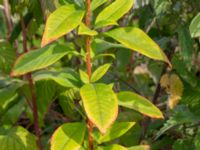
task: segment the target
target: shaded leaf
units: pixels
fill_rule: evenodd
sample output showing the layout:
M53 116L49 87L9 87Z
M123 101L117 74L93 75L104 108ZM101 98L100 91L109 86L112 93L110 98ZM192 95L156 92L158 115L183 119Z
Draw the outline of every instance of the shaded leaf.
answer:
M19 126L14 128L8 129L0 128L0 138L1 150L37 150L36 141L36 140L35 136L30 133L25 129L22 127Z
M0 71L2 71L6 73L9 73L11 71L12 67L12 65L13 65L16 58L16 53L14 48L9 44L5 42L0 42Z
M124 134L135 125L135 122L117 122L115 123L110 127L106 133L107 134L102 135L98 132L94 132L94 136L99 144L113 140L123 135Z
M166 88L167 93L169 94L168 103L169 108L172 109L177 105L181 98L183 93L183 84L179 77L175 74L167 75L169 74L164 74L161 78L160 82L161 86Z
M34 74L33 73L33 77L34 81L47 80L52 80L56 82L58 84L64 87L75 88L80 87L82 84L79 78L77 73L71 69L61 69L63 70L55 71L41 71Z
M180 44L181 49L180 53L181 51L181 56L186 63L188 67L191 67L192 63L193 46L193 42L191 36L187 25L183 26L181 26L178 31L179 44Z

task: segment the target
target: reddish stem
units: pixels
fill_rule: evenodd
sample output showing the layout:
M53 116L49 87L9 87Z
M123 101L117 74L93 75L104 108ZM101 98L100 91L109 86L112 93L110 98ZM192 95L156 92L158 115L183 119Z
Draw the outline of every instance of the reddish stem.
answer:
M90 53L90 36L87 36L86 39L86 50L87 54L86 57L87 73L90 81L91 78L92 70L91 56ZM93 150L93 139L92 134L93 128L93 124L89 119L87 120L87 124L89 135L88 139L89 141L89 150ZM86 14L86 18L85 22L87 27L90 28L90 15L91 17L90 8L90 2L91 2L90 0L86 0L86 5L87 9Z
M38 150L42 150L42 146L40 136L40 132L38 112L36 96L35 88L34 83L32 79L32 74L30 73L29 72L26 76L29 83L31 93L32 107L34 122L34 128L36 136L36 142ZM23 17L21 14L20 19L20 20L22 28L23 44L23 48L25 53L29 51L28 47L27 46L27 37L26 28Z
M90 80L91 77L92 69L91 61L90 48L90 36L87 36L86 39L86 48L87 54L86 58L87 68L87 72ZM88 0L86 2L87 6L86 19L85 23L86 21L86 25L89 29L90 27L90 14L91 16L90 11L90 0Z
M38 150L42 150L42 146L40 136L40 130L38 116L38 111L37 104L36 95L34 83L32 79L32 74L30 73L29 72L26 76L29 82L29 84L31 92L32 103L32 107L34 122L34 128L36 136L37 140L36 138L36 142L38 149Z

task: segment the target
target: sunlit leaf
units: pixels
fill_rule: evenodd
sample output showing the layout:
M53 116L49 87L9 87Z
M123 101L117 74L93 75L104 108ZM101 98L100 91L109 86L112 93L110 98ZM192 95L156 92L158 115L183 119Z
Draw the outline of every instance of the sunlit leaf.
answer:
M81 96L86 113L88 117L97 127L100 131L101 132L105 134L108 129L112 124L115 120L117 116L118 112L118 105L117 98L111 87L107 85L99 83L100 84L87 84L82 87L80 91Z
M94 30L89 29L85 24L81 23L79 27L78 34L81 35L87 35L94 36L98 34L98 32Z
M114 144L115 145L106 146L102 147L104 146L101 147L98 147L97 150L129 150L127 148L120 145Z
M93 11L100 6L107 2L109 0L92 0L91 4L90 8L91 6L91 11Z
M141 146L137 146L129 147L128 150L150 150L150 146L148 145L139 145Z
M137 111L147 116L154 118L163 118L163 115L161 111L148 100L145 98L139 95L132 92L120 92L118 95L119 105L125 107L136 110Z
M87 73L80 69L79 68L79 73L81 81L84 83L89 83L89 77Z
M138 28L134 27L121 27L107 32L104 34L116 40L122 44L126 47L130 49L138 52L148 57L158 60L164 61L168 63L171 67L171 64L166 56L160 48L148 35Z
M133 5L134 1L132 0L115 0L112 4L108 6L103 10L99 14L96 19L95 24L95 26L98 26L98 28L103 27L108 25L112 25L117 23L115 22L119 19L133 7Z
M189 29L190 27L190 32L192 37L199 37L200 35L200 13L198 13L194 18L191 23Z
M47 45L49 46L40 49L31 51L20 56L16 61L14 67L12 71L11 76L18 76L34 71L47 67L51 65L60 59L67 54L73 51L72 49L63 45L55 44L51 44L53 45Z
M86 127L87 126L83 123L66 123L59 127L54 133L51 140L51 150L78 150L80 148L84 138Z
M111 64L104 64L104 65L97 68L93 73L91 77L91 82L95 82L102 78L108 70L110 68Z
M51 14L48 19L46 24L45 29L43 36L41 45L42 47L51 42L68 33L74 29L80 24L82 19L83 19L84 14L84 10L80 9L82 8L77 8L76 6L72 4L73 5L68 5L62 6L60 7Z

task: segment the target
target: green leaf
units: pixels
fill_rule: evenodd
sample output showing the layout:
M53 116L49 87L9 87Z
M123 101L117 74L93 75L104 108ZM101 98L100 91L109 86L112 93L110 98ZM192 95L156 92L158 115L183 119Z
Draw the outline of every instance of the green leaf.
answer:
M45 29L43 36L41 45L42 47L51 42L68 33L74 29L80 24L82 19L83 19L84 14L84 10L81 9L72 4L73 5L68 5L62 6L60 7L51 14L48 19L46 24Z
M41 80L37 82L36 83L36 95L37 99L35 100L37 100L38 112L40 124L41 126L44 125L43 122L45 115L48 110L48 109L54 100L55 100L58 89L57 91L57 87L54 81L50 80Z
M200 13L198 13L194 18L191 23L189 28L190 30L191 35L193 38L198 37L200 36Z
M194 143L194 139L189 137L187 138L188 137L185 138L176 140L173 144L172 146L172 150L199 150L195 147Z
M70 69L61 69L63 70L55 71L41 71L34 74L33 73L33 77L34 81L47 80L52 80L56 82L58 84L64 87L73 88L79 88L81 86L81 82L79 78L77 73L74 71Z
M117 116L118 112L118 105L117 98L111 87L107 85L98 83L100 84L87 84L82 87L80 91L81 96L86 113L88 117L97 127L100 131L100 132L105 134L107 130L115 120Z
M94 36L98 34L98 32L94 30L89 29L84 23L81 23L79 27L78 34L81 35L85 35Z
M16 58L16 52L14 48L9 44L5 42L0 42L0 70L6 73L9 73L11 71L12 67L13 64Z
M129 147L128 150L150 150L150 146L148 145L139 145L141 146L137 146Z
M93 62L96 60L101 59L99 58L109 57L113 59L115 59L115 55L110 53L106 53L108 54L99 54L95 56L94 55Z
M18 96L17 90L20 86L15 83L14 84L8 85L7 86L7 87L0 89L0 115L1 117L2 113L6 112L9 107L11 106Z
M91 45L92 49L95 50L95 53L102 54L103 51L104 53L104 51L109 49L112 48L125 48L123 45L119 44L112 43L105 41L101 39L94 39L93 43Z
M4 115L0 115L0 119L1 121L4 125L8 125L12 124L12 125L16 124L16 123L20 117L20 116L25 109L25 100L21 98L21 100L20 98L16 104L15 104L5 112L2 114Z
M92 12L93 11L100 6L107 2L109 0L92 0L90 8Z
M193 142L194 142L196 148L199 149L200 149L200 134L199 131L195 137Z
M116 40L122 44L126 47L130 49L138 52L148 57L158 60L164 61L168 63L171 67L171 64L166 56L157 44L145 33L140 29L135 27L124 27L126 28L120 27L105 33L107 36L111 37Z
M46 47L36 50L31 51L20 56L16 61L14 65L14 67L12 71L11 76L18 76L34 71L41 69L42 69L51 65L60 59L67 54L73 51L73 50L68 47L67 47L63 45L53 44Z
M110 20L104 20L95 25L95 29L98 29L105 26L113 25L118 26L119 25L116 21Z
M79 68L80 79L81 79L83 83L89 83L89 78L87 73L80 69Z
M51 150L76 150L80 149L82 142L83 142L85 133L86 127L84 123L66 123L59 127L54 133L51 140Z
M135 125L135 122L117 122L115 123L110 127L106 133L107 134L102 135L98 132L94 132L94 136L99 144L113 140L123 135L124 134Z
M97 17L95 22L95 26L98 26L98 28L103 27L108 25L112 25L133 7L133 5L134 1L132 0L115 0L111 5L107 7L103 10L102 11Z
M36 144L36 140L35 136L30 133L25 129L19 126L14 128L8 129L0 128L0 140L1 150L36 150L37 148Z
M178 36L179 42L181 49L181 57L182 57L184 61L186 61L187 66L191 67L192 63L193 46L193 42L189 31L188 26L184 25L185 26L181 26L178 31Z
M91 77L91 82L95 82L102 78L108 70L110 68L111 64L103 64L105 65L101 66L94 71Z
M118 95L119 105L125 107L136 110L137 111L147 116L154 118L164 118L162 112L148 100L145 98L139 95L132 92L120 92Z
M128 150L128 149L120 145L115 144L113 145L102 147L98 147L98 149L96 150Z

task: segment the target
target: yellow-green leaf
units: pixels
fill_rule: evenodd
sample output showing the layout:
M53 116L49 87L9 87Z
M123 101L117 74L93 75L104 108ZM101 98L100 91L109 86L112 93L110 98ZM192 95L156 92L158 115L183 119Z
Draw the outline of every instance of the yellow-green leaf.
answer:
M200 11L194 18L191 23L189 28L190 30L191 36L195 38L196 37L200 37Z
M135 122L117 122L113 124L108 130L106 134L102 135L98 132L94 132L94 136L97 141L99 144L113 140L123 135L124 134L135 125Z
M93 11L97 8L102 5L109 0L92 0L91 5L90 9L91 7L91 11Z
M1 150L35 150L37 149L36 142L36 137L32 134L27 131L27 130L22 127L18 126L19 127L15 127L8 129L0 128L0 140Z
M111 87L105 84L99 84L87 84L82 87L80 91L81 97L83 101L84 108L88 117L97 127L100 131L100 132L105 134L107 130L112 124L115 120L117 116L118 112L118 101L116 96Z
M127 148L117 144L113 144L115 145L105 146L104 147L102 146L97 148L97 150L129 150Z
M11 73L11 76L18 76L34 71L47 67L51 65L60 59L67 54L72 52L73 50L70 48L63 45L55 44L51 44L46 47L36 50L31 51L20 56L16 61L14 65L14 67Z
M85 35L94 36L98 34L98 32L94 30L89 29L84 23L81 23L79 27L78 34L81 35Z
M54 133L51 140L51 150L76 150L80 149L82 142L83 142L86 128L86 125L83 123L66 123L58 128Z
M143 114L152 118L164 118L162 112L148 100L145 98L135 93L131 92L120 92L118 95L119 105L125 107L136 110L137 111Z
M77 7L74 5L65 5L60 7L51 14L47 20L46 27L45 25L45 30L43 36L41 45L42 47L64 35L68 33L77 27L81 22L83 18L84 14L84 10L80 9L82 8Z
M129 147L128 150L150 150L150 146L148 145L141 145L137 146Z
M108 25L112 25L133 7L134 0L115 0L114 2L103 10L100 13L97 17L95 22L95 26L98 26L98 28L103 27Z
M183 93L183 89L184 87L182 82L180 78L175 74L170 74L172 75L166 74L164 74L161 78L160 82L161 86L165 88L167 93L169 94L168 101L168 105L170 109L173 109L178 103L181 99Z
M80 69L79 68L79 73L81 81L84 83L89 83L89 78L87 73Z
M103 64L105 65L101 66L95 70L91 77L91 82L95 82L102 78L108 70L110 68L111 64Z
M140 29L135 27L119 27L121 28L117 28L106 33L105 34L110 37L111 37L116 40L122 44L126 47L130 49L138 52L150 58L157 59L155 60L160 60L166 62L171 66L171 64L166 56L158 45L145 33Z

